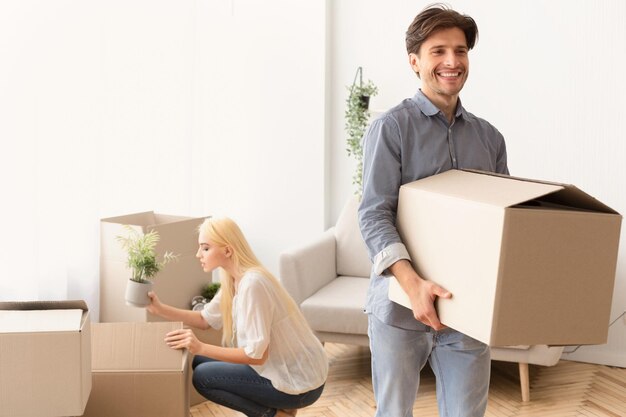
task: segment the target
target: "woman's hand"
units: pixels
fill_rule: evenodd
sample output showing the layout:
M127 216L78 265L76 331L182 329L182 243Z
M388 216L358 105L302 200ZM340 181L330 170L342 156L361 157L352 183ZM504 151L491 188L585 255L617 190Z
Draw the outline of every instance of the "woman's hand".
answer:
M195 355L200 351L202 344L197 338L191 329L180 329L167 333L165 341L170 348L175 349L188 349L190 353Z
M151 303L146 306L147 311L152 314L156 315L169 321L182 321L185 325L196 328L205 329L211 328L202 316L200 311L193 311L174 307L160 301L159 297L151 290L148 294Z
M162 307L162 302L161 304L160 300L157 295L153 291L149 291L147 295L150 299L150 304L146 307L147 311L153 314L161 316L160 312Z

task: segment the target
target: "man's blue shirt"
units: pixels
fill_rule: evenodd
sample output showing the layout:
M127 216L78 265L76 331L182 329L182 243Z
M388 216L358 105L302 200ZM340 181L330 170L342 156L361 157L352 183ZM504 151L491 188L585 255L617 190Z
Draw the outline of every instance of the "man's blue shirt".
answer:
M366 304L366 311L385 323L402 328L419 330L427 328L414 318L411 311L388 300L388 267L400 259L411 259L398 234L396 227L396 217L399 189L401 185L452 169L473 169L508 174L505 142L500 132L486 121L466 111L459 100L453 123L449 123L444 114L419 90L413 98L407 99L372 122L363 139L363 193L359 211L359 223L373 266Z

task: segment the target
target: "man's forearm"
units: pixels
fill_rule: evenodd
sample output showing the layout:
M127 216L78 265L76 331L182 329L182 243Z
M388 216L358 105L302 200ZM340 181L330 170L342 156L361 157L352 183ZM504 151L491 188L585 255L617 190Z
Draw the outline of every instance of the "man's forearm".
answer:
M405 259L401 259L393 264L388 268L392 275L397 279L401 286L408 294L410 290L414 290L424 281L415 270L409 261Z

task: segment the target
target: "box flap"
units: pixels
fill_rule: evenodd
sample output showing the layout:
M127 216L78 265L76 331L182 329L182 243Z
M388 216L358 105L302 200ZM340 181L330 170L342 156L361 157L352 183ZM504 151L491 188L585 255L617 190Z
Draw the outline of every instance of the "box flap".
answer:
M563 185L546 183L520 179L506 176L494 175L472 171L450 170L443 173L415 181L401 186L407 189L421 190L470 201L487 204L499 207L508 207L565 189Z
M603 203L573 185L564 185L564 189L542 197L542 203L546 203L555 207L562 209L572 209L590 211L611 214L619 214L619 213Z
M156 213L152 210L147 212L143 212L106 218L101 219L101 222L120 224L126 224L134 226L140 226L140 229L144 231L148 231L152 229L156 226L164 225L192 220L197 218L191 217Z
M101 219L101 222L120 224L138 225L139 226L146 227L155 223L155 214L152 210L147 212L143 212L124 215L105 218Z
M614 214L619 214L619 213L595 198L573 185L518 177L476 170L466 169L462 171L472 173L485 175L519 181L561 187L561 190L551 193L546 194L541 196L541 203L547 203L548 208L551 204L553 208L584 210Z
M79 309L84 311L88 311L88 308L86 304L83 300L68 300L66 301L28 301L6 302L0 302L0 310L44 310L65 309L63 310L72 309Z
M159 235L159 240L155 249L158 256L162 257L167 250L179 255L195 255L197 251L198 226L204 221L205 217L190 217L178 216L155 213L151 211L101 219L100 226L100 253L101 259L109 259L127 261L127 253L118 241L117 236L124 236L128 234L124 226L128 226L141 235L155 230Z
M83 312L81 309L73 309L69 310L0 310L0 333L18 333L41 332L55 332L76 331L80 331Z
M165 335L169 332L183 327L181 322L160 322L138 323L93 323L92 330L92 371L97 372L116 371L114 372L127 371L131 372L142 371L152 372L157 371L183 371L186 351L182 350L175 350L168 347L164 341Z

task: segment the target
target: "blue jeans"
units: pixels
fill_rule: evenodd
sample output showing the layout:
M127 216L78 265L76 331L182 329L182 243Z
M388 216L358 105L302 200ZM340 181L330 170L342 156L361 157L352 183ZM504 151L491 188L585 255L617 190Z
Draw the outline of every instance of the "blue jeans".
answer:
M376 417L412 417L412 411L420 380L420 371L428 360L436 379L436 391L440 417L483 417L486 409L490 375L490 352L488 346L461 333L452 329L421 331L407 330L387 325L369 313L369 322L368 331L372 356L372 373L374 393L377 404Z
M202 356L195 356L192 363L193 373L193 384L197 391L210 401L241 412L250 417L271 417L275 415L278 409L295 409L305 407L314 403L321 395L324 385L310 391L297 395L293 395L282 392L273 387L270 380L259 375L254 369L247 365L230 363L218 361Z

